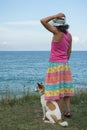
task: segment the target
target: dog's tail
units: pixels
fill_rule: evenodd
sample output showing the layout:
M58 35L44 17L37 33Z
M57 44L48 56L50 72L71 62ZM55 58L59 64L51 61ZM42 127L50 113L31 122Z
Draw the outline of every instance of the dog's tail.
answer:
M64 127L68 126L68 122L66 121L58 120L56 116L55 115L51 115L51 116L54 120L54 121Z
M62 121L64 122L59 122L60 125L64 127L67 127L68 126L68 122L66 121Z

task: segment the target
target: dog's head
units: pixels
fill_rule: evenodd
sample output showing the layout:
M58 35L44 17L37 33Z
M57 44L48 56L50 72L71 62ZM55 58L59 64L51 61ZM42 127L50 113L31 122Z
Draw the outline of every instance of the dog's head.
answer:
M37 86L35 88L35 92L40 92L42 95L44 92L44 85L41 83L37 83Z

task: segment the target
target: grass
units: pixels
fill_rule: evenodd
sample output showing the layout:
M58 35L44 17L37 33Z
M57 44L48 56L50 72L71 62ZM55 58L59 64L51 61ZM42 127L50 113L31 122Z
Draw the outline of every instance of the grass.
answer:
M13 99L5 98L3 98L0 102L0 130L87 130L87 91L83 91L85 92L80 92L75 95L71 100L71 104L72 115L73 115L71 119L64 118L69 122L69 126L65 128L64 128L57 124L52 124L44 123L42 120L42 110L40 102L39 96L38 96L34 94L28 94L23 97L19 98L14 97Z

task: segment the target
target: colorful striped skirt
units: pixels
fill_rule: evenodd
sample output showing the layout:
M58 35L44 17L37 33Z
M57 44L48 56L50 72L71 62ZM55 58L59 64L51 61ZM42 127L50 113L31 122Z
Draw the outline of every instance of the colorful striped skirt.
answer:
M68 62L64 63L54 62L49 62L49 63L46 75L45 88L45 99L48 100L57 100L61 98L63 98L67 96L74 96L74 88L72 82L72 76L69 63Z

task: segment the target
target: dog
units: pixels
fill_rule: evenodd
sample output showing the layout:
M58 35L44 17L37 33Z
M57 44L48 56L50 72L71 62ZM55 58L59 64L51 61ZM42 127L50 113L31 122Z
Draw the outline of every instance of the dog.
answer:
M49 101L45 100L45 88L43 84L41 83L37 83L37 86L35 88L35 92L39 92L41 96L41 102L43 113L43 118L44 122L51 123L57 123L61 125L62 126L68 126L68 122L66 121L62 121L61 113L58 105L56 101Z

